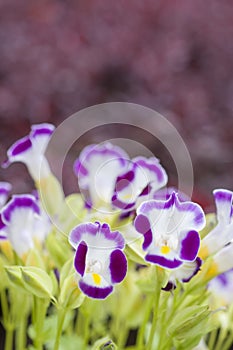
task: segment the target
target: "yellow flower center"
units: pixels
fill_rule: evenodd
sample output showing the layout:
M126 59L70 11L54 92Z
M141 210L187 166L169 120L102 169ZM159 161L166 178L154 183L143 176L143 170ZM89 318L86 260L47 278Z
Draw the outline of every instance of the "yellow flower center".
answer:
M95 273L93 273L92 276L93 280L96 285L100 285L101 281L101 276L99 274Z
M168 254L171 250L169 246L165 245L160 248L160 252L163 254Z

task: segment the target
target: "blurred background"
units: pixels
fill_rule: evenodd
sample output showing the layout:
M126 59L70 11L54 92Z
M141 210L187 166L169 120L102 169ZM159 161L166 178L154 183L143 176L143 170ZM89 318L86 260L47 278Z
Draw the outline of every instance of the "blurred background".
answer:
M194 199L209 209L213 207L211 191L217 187L225 187L232 190L233 160L232 152L233 138L233 2L226 0L195 0L120 0L116 1L102 0L47 0L33 1L1 0L0 5L0 156L1 163L6 157L6 149L17 139L28 133L30 124L47 121L58 125L69 116L83 108L96 104L113 101L123 101L136 103L155 109L173 123L186 143L193 161L195 180ZM18 193L30 190L34 186L23 165L14 164L7 170L0 170L1 181L12 181L14 190ZM109 130L102 128L89 134L81 141L81 146L109 138ZM173 174L173 166L163 150L155 141L151 140L150 148L161 160L167 170ZM77 183L72 173L72 161L65 178L67 193L74 191ZM72 160L78 155L73 153Z

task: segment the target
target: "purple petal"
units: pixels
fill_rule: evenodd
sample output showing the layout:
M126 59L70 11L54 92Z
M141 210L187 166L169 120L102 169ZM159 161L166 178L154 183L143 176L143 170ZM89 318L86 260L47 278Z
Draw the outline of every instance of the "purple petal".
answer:
M82 276L83 276L85 271L86 257L87 252L88 248L85 242L81 242L78 246L78 248L77 248L74 260L74 266L77 272Z
M161 165L160 164L158 159L154 157L149 158L149 159L142 157L137 157L132 160L140 167L149 170L152 176L155 176L155 179L153 180L157 180L162 186L166 185L167 181L167 175L165 171ZM151 178L150 181L152 180Z
M173 269L179 267L183 262L177 259L171 260L164 257L165 256L157 255L148 254L145 256L145 260L152 263L159 265L166 268Z
M153 199L158 200L167 200L171 195L174 192L178 194L179 201L182 202L190 201L190 197L189 197L184 193L180 191L174 187L167 187L169 188L164 188L155 192L153 196Z
M116 245L116 248L121 249L123 249L125 246L125 241L123 237L120 233L121 232L115 231L111 231L109 225L105 223L101 225L101 224L97 222L100 226L100 228L99 232L103 234L106 239L110 241L114 241Z
M174 282L168 281L167 285L163 288L162 289L162 290L167 291L171 291L176 289L176 284Z
M134 223L134 225L136 229L139 233L144 234L151 230L149 219L144 215L142 214L140 214L136 216Z
M221 189L217 189L213 191L215 201L217 212L217 216L218 222L222 222L225 224L229 224L231 220L232 215L233 193L232 191Z
M112 252L110 256L110 265L109 265L111 276L112 283L119 283L125 278L127 270L127 262L126 258L124 254L121 250L117 249Z
M55 126L51 124L47 123L43 123L39 124L36 124L31 126L31 130L30 137L34 138L38 136L39 135L44 135L48 136L52 135L53 132L55 128Z
M78 179L80 190L86 190L89 192L84 194L85 198L89 198L88 203L92 202L93 204L98 206L102 203L110 204L114 189L116 178L126 167L128 160L128 156L121 148L108 143L96 145L91 145L87 147L82 151L78 160L74 164L74 172Z
M24 137L17 141L11 146L7 152L7 154L9 158L18 156L19 155L26 152L30 149L32 148L32 143L29 137L27 136Z
M28 208L32 209L35 213L39 214L40 212L40 210L38 205L36 202L35 198L31 195L13 195L12 199L9 201L7 205L3 208L2 213L2 217L5 223L9 223L10 222L12 213L17 209L22 208Z
M2 219L2 215L0 212L0 230L4 230L2 229L6 228L6 224L5 224Z
M125 243L123 236L117 231L111 231L109 225L104 223L103 225L98 222L94 223L89 223L81 224L74 228L71 232L69 236L69 241L72 246L76 248L81 241L85 241L87 245L91 244L92 247L107 248L111 249L115 248L124 249Z
M104 299L113 291L113 287L111 286L106 287L102 288L95 287L87 284L81 279L79 282L79 287L82 292L89 297L96 299Z
M83 166L82 162L78 159L76 159L75 163L74 161L73 170L74 172L77 177L80 176L87 176L88 174L88 170Z
M137 216L136 217L134 223L135 229L140 233L144 235L143 249L145 250L149 247L152 242L153 238L153 235L150 227L150 223L147 217L141 214Z
M185 277L186 278L182 278L182 282L186 283L190 281L200 270L201 269L202 261L198 256L195 261L194 260L195 264L193 270L192 270L190 275Z
M188 232L187 233L181 242L180 253L179 255L181 260L192 261L194 261L197 255L200 245L200 238L198 232L192 230Z
M0 195L3 195L8 196L12 188L12 185L10 183L6 182L0 182Z
M129 170L129 171L122 175L118 176L116 181L115 190L117 192L122 190L126 187L132 182L135 177L135 174L133 170Z
M128 210L132 209L135 205L135 202L127 203L126 203L122 201L117 198L117 194L115 194L113 195L111 200L113 205L118 208L124 210L128 211Z
M147 195L151 192L153 188L156 189L160 188L167 183L167 176L164 170L161 166L156 158L150 158L150 159L139 157L134 159L130 165L130 169L125 173L120 175L117 179L113 197L112 198L112 204L117 207L121 209L128 209L133 208L136 204L138 198Z
M205 225L205 215L203 209L196 203L190 202L180 202L178 197L176 194L175 199L175 206L177 211L177 215L180 214L180 219L176 221L184 228L188 229L187 228L199 230L203 229Z
M4 222L2 220L2 216L0 212L0 240L4 240L7 239L7 234L5 230L6 230L6 226Z
M151 245L153 239L153 235L151 230L147 231L144 235L144 239L142 247L144 251L145 250Z

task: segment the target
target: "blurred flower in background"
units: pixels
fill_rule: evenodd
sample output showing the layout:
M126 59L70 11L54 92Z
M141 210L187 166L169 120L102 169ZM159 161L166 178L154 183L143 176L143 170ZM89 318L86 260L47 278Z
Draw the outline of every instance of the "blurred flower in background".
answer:
M124 101L142 104L160 112L174 124L186 142L192 157L196 182L195 187L194 199L205 206L212 205L210 193L212 189L218 187L231 188L233 167L232 156L233 132L232 103L233 82L232 78L233 64L232 22L233 6L231 2L214 0L210 2L181 0L174 2L170 0L142 1L80 1L71 0L67 3L59 0L34 2L1 1L0 8L0 119L1 123L0 134L1 157L16 138L24 136L30 124L46 121L57 125L74 112L91 105L111 101ZM88 134L81 140L79 148L70 158L70 167L64 168L64 175L69 175L69 181L65 181L65 187L69 193L76 188L76 180L72 172L72 162L84 145L98 142L109 138L109 130L101 128L93 134ZM13 165L7 172L1 172L2 181L9 181L13 183L16 191L23 193L32 188L32 183L23 166L16 169ZM170 161L166 161L163 148L153 139L144 137L145 144L155 153L159 155L166 169L175 177L175 172Z

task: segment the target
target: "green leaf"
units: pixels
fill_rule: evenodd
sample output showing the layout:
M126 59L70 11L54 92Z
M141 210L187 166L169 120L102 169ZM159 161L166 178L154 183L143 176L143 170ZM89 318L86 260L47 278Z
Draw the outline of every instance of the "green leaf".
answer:
M20 290L27 291L26 287L25 286L24 282L22 278L21 267L19 266L4 266L5 270L10 281L14 286L15 287L19 288Z
M71 275L68 275L68 277L64 279L62 286L61 284L61 289L59 297L59 303L63 308L74 309L80 307L83 302L85 298L84 294L82 293L81 292L79 288L75 276L76 278L76 273L72 273Z
M40 298L47 298L54 299L53 294L52 296L53 288L53 284L51 279L49 275L43 270L37 267L20 267L24 284L27 290L31 293Z
M203 331L204 326L204 335L207 322L211 312L208 305L203 306L195 305L178 311L172 320L168 328L168 334L174 337L179 340L189 337L193 337L200 333L197 332Z
M65 237L61 236L60 232L53 231L47 236L46 243L46 247L48 250L50 254L50 259L52 258L54 261L56 266L61 267L66 263L66 261L70 259L73 253L72 252L71 247L68 241L67 237Z
M71 258L67 261L65 263L62 267L60 273L60 285L62 286L64 282L64 281L67 277L69 275L74 272L74 267L73 269L74 262L74 258L72 255L72 258Z
M124 251L128 259L129 259L136 263L143 265L149 266L150 264L147 263L144 259L143 254L142 256L142 251L138 248L134 246L130 245L127 244Z

